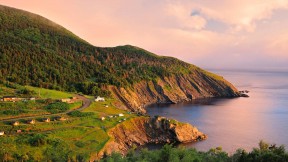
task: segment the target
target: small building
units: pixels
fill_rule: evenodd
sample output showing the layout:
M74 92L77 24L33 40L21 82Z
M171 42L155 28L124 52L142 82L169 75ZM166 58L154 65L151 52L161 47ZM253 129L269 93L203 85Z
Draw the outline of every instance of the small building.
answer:
M34 101L37 99L34 97L30 97L29 100Z
M67 118L59 116L60 117L56 117L56 120L61 121L66 121L67 119Z
M105 117L101 117L101 120L104 121L105 119Z
M106 105L104 106L107 108L110 106Z
M30 119L32 120L28 120L27 123L30 124L35 124L36 123L35 119Z
M50 118L45 118L44 117L43 122L50 122Z
M72 100L77 100L78 98L74 96L75 97L71 97Z
M124 118L123 121L126 121L126 118Z
M123 117L125 115L121 113L120 112L119 117Z
M70 103L74 103L74 100L73 100L69 98L65 99L61 99L61 102Z
M16 130L16 133L21 133L23 131L21 130Z
M2 136L6 133L4 131L0 131L0 136Z
M102 102L106 100L105 99L104 97L96 96L98 97L94 100L97 102L101 102L100 101Z
M15 121L13 122L12 123L13 126L18 126L20 124L19 121Z
M20 100L15 96L3 96L3 101L6 102L14 102Z
M113 116L109 116L109 118L113 118Z

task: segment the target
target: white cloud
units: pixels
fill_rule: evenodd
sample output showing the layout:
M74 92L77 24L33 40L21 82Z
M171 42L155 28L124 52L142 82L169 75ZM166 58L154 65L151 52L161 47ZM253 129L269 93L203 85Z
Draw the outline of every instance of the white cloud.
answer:
M177 27L191 29L200 30L205 28L207 22L205 18L198 14L192 14L192 8L189 7L180 3L168 3L166 8L164 8L167 13L167 15L173 18L175 18L175 20L174 20L177 26Z
M182 1L169 1L168 9L174 9L174 13L179 19L186 20L187 16L193 11L201 11L201 17L204 19L214 19L218 21L222 21L231 27L231 31L237 32L242 31L253 32L256 28L258 21L262 20L269 19L273 13L274 10L288 8L288 0L240 0L242 1L236 0L222 0L221 2L217 1L199 1L195 2L195 1L184 0Z

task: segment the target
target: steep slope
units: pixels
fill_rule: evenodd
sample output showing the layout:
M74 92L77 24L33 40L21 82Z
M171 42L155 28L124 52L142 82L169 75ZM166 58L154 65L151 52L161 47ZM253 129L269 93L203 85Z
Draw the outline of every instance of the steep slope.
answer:
M159 102L176 102L206 97L231 97L239 95L235 87L221 77L203 70L195 66L171 57L161 57L140 48L128 45L111 48L103 48L95 47L86 42L64 28L40 16L24 11L0 5L0 79L27 85L71 91L77 91L85 94L100 95L107 95L111 94L125 103L126 107L135 111L145 111L141 108L148 104Z

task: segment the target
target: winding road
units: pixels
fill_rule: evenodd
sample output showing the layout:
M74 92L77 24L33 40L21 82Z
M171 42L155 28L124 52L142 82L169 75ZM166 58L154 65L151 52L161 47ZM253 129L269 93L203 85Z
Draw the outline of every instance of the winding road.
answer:
M54 114L40 115L31 116L19 117L12 118L6 119L0 119L0 122L6 122L18 120L25 119L25 120L37 118L41 117L46 118L44 117L48 118L47 117L63 115L74 111L81 111L87 108L91 105L92 101L89 99L83 96L79 95L76 95L74 96L81 100L82 100L82 106L76 109L65 111L67 112L58 113Z

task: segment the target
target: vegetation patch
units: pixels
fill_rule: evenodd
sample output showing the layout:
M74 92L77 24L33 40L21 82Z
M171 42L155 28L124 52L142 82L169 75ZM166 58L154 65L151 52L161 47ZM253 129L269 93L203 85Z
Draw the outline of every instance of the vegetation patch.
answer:
M46 106L45 109L49 112L54 114L55 113L59 113L64 112L68 110L69 110L69 105L68 103L60 102L54 102L56 103L52 103Z
M82 101L78 101L80 102L76 102L69 104L69 109L72 110L79 108L82 106Z
M206 152L201 151L197 151L196 149L175 148L170 145L166 145L162 148L158 150L151 150L143 149L137 152L133 150L130 150L127 155L123 157L120 153L113 153L110 155L103 158L100 162L128 162L143 161L160 162L164 161L171 162L215 162L284 162L288 161L288 154L283 145L278 147L275 145L271 145L265 142L261 141L259 144L259 148L254 148L250 153L242 149L239 149L234 153L230 155L226 152L220 147L213 148Z
M13 110L4 110L1 112L0 113L7 115L12 115L13 116L25 113L29 112L26 110L15 110L11 109Z
M71 111L73 112L69 112L68 115L72 117L85 117L94 115L94 113L92 112L87 112L75 111Z
M57 90L48 89L35 87L30 86L26 86L27 89L30 90L34 91L38 97L42 98L59 99L60 99L72 97L72 94L65 92Z

